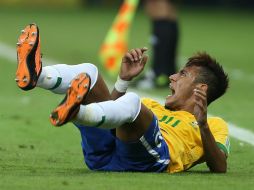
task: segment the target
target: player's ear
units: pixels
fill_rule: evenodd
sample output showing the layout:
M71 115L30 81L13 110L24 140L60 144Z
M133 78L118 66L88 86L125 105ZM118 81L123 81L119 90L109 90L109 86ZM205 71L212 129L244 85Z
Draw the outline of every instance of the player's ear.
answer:
M197 89L201 89L203 91L207 92L208 88L208 85L203 83L198 83L196 86Z

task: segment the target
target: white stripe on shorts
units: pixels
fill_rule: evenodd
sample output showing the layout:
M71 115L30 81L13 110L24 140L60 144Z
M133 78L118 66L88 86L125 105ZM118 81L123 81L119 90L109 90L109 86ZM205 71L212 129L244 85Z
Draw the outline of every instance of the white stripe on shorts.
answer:
M169 164L170 160L168 159L162 159L161 161L160 156L154 149L153 150L150 144L148 143L144 137L143 135L140 139L141 142L148 152L150 154L154 157L155 157L157 162L160 163L165 164L165 165Z

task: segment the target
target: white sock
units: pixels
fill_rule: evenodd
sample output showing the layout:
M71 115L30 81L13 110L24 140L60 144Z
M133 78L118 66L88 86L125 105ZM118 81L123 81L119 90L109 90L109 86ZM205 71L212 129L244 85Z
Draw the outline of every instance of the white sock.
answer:
M86 72L91 78L91 85L90 89L94 86L97 80L98 76L98 70L96 66L92 64L88 63L81 63L83 64L73 65L69 65L61 64L49 66L42 67L42 71L37 83L37 86L51 91L58 94L65 94L69 86L72 79L79 74L83 72Z
M46 66L42 68L42 71L37 82L37 87L40 87L46 89L51 89L55 87L59 82L59 81L63 79L60 77L60 73L52 66Z
M137 117L140 111L141 107L141 102L139 97L137 94L130 92L121 97L114 101L108 101L96 103L89 104L85 106L83 105L80 106L80 109L76 117L73 122L77 124L80 124L86 126L96 127L109 129L116 128L121 126L125 123L130 123L134 121Z

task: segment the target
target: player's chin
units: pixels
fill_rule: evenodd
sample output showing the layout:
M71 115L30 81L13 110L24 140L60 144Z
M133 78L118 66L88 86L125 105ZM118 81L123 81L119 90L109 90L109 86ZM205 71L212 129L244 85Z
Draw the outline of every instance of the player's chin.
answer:
M171 109L170 108L172 107L172 103L174 102L174 96L172 95L168 95L165 102L165 108Z

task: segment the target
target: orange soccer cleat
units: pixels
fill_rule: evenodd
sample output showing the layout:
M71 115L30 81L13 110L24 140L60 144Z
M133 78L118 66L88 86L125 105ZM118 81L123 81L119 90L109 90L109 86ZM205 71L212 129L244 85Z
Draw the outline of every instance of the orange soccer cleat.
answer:
M25 29L21 31L21 34L18 39L17 48L17 61L18 63L15 80L19 88L20 88L24 90L28 90L33 89L36 85L38 79L42 69L40 46L39 27L35 24L30 24L25 27Z
M55 126L61 126L68 122L69 121L78 113L80 104L83 103L88 93L90 88L91 80L89 75L85 73L81 73L72 80L69 88L64 99L63 100L55 109L52 113L51 112L50 119L51 123Z

